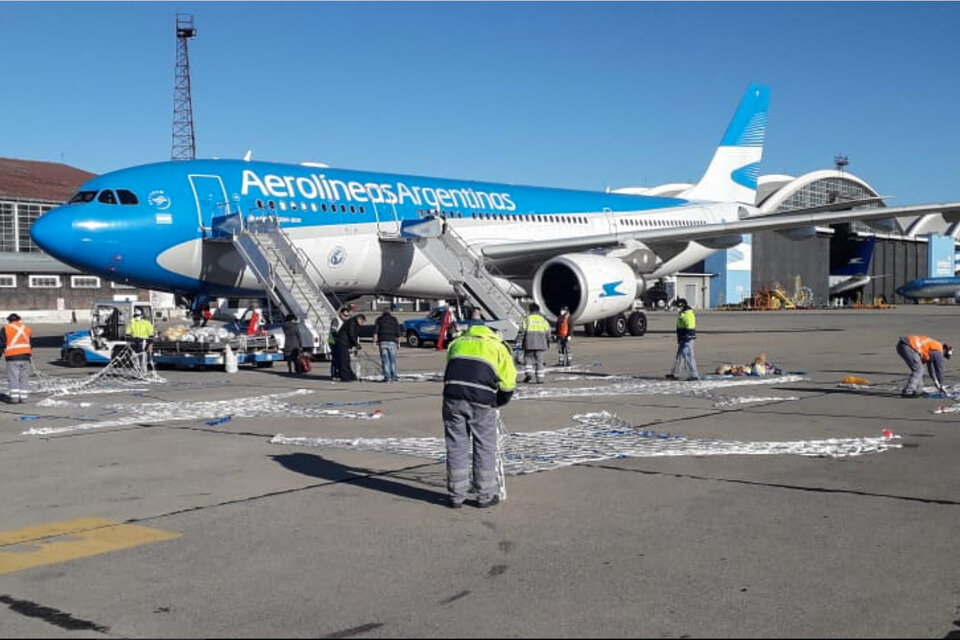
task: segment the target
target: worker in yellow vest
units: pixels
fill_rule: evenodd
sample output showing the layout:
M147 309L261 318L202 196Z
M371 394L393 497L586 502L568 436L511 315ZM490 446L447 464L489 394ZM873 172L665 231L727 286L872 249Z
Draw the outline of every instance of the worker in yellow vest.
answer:
M543 384L545 367L544 354L549 346L549 339L551 332L551 328L548 322L540 313L540 306L536 303L530 303L528 315L522 321L517 339L517 344L522 346L524 357L524 383L529 383L534 381L538 384Z
M154 326L148 319L144 318L142 311L139 309L134 310L134 316L129 323L126 330L126 335L132 338L131 347L135 354L137 354L140 367L142 371L146 372L155 332Z
M498 408L505 405L511 400L516 384L516 371L510 348L494 330L484 325L473 325L451 343L448 349L444 380L442 412L447 459L448 507L457 508L462 506L471 487L471 470L473 488L479 509L498 505L503 489L498 471Z
M678 315L676 325L676 333L678 345L674 365L670 373L666 375L666 379L676 380L682 370L686 370L688 380L700 380L694 352L693 342L696 338L696 318L693 310L684 298L679 298L675 301L678 308Z
M29 398L29 381L32 359L32 332L31 328L22 323L20 316L12 312L7 318L8 323L0 334L0 346L3 350L8 377L9 392L6 401L8 403L23 403Z

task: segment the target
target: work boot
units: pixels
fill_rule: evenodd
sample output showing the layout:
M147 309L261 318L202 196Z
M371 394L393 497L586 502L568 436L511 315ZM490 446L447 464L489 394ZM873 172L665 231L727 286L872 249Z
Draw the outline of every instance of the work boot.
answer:
M678 378L673 374L666 374L665 377L668 380L675 380Z
M453 497L448 497L447 502L447 506L452 509L460 509L463 505L462 500L457 499Z
M477 507L482 509L492 507L500 503L500 499L499 495L494 495L489 501L478 502Z

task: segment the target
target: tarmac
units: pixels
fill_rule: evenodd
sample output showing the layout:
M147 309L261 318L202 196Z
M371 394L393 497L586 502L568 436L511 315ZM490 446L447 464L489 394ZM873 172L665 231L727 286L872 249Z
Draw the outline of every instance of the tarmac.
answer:
M960 343L960 305L908 305L879 310L699 311L696 355L702 382L665 382L675 353L674 312L651 312L645 337L572 338L573 368L549 368L544 385L522 385L503 411L507 500L490 509L447 509L440 414L444 353L431 348L399 350L400 383L373 381L373 360L363 357L360 383L333 383L322 361L306 377L287 374L285 365L236 372L159 370L163 382L134 381L129 387L101 386L95 393L34 393L27 404L0 404L0 457L4 497L0 517L0 633L9 638L777 637L960 637L960 464L960 399L899 397L908 369L895 352L897 337L910 331ZM63 383L91 378L99 368L71 369L57 363L62 334L76 325L35 324L35 380ZM782 372L781 376L709 377L721 365L751 363L762 354ZM947 389L960 393L954 362L948 362Z

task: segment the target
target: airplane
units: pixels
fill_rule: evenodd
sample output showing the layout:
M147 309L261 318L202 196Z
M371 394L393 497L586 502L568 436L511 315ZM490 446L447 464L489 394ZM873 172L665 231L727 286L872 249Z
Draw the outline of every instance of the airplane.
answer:
M402 236L410 224L440 219L483 256L484 264L511 295L536 301L548 319L555 319L562 306L570 308L573 323L605 328L610 335L622 335L639 320L635 302L647 286L696 264L714 252L740 244L743 234L776 229L800 238L819 225L939 212L948 215L960 212L960 202L888 208L873 199L820 206L780 213L763 213L755 206L757 181L765 136L770 88L752 83L746 90L701 180L674 198L532 186L343 169L315 163L290 164L228 159L180 160L141 165L104 174L85 182L67 203L40 217L31 228L32 239L48 254L80 271L134 286L177 293L185 297L263 296L264 289L231 243L215 242L217 220L235 211L250 219L271 219L279 223L295 244L318 266L332 294L343 300L369 294L438 299L456 297L455 288L413 242L388 241Z
M876 238L870 237L859 237L841 227L831 242L830 267L829 274L829 294L830 298L840 297L849 298L853 297L854 293L868 284L872 278L868 272L873 253Z
M920 299L951 298L960 300L960 276L938 276L915 279L895 289L896 293L907 298L913 299L918 304Z

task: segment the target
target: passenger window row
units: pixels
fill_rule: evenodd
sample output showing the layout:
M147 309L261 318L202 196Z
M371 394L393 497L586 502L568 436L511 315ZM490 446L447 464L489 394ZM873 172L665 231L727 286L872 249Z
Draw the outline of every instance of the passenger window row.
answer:
M256 199L256 205L257 209L264 209L285 211L289 208L292 211L332 212L351 213L365 214L365 207L362 205L329 204L325 203L320 204L303 202L299 203L295 202L288 203L285 201L276 202L272 199L265 202L260 199Z

